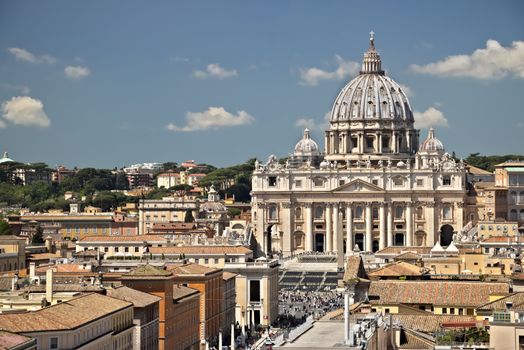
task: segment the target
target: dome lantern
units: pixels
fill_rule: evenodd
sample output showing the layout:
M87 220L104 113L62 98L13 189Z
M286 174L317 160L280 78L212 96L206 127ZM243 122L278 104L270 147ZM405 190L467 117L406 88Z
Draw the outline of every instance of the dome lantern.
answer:
M374 33L372 30L370 33L370 45L368 51L364 55L362 66L361 74L377 74L384 75L384 71L381 68L381 59L378 53L375 48L374 37Z

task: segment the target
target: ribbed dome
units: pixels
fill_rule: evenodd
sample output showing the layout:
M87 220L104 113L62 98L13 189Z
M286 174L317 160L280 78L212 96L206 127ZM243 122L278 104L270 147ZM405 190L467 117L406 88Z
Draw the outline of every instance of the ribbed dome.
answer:
M381 67L381 61L380 56L376 50L374 44L374 33L371 31L370 46L364 57L362 65L362 70L359 75L348 83L341 91L335 101L331 114L331 122L354 120L394 120L414 122L412 111L407 96L400 86L390 78L386 76Z
M14 161L13 159L9 158L8 153L9 152L4 152L3 156L4 157L0 158L0 164L3 163L13 163Z
M314 140L310 138L310 133L309 129L305 128L303 138L296 145L294 151L294 155L297 156L316 156L320 154L319 149L317 144Z
M443 153L444 151L444 147L441 141L435 137L434 129L430 128L428 133L428 137L424 140L420 147L419 152L436 153Z

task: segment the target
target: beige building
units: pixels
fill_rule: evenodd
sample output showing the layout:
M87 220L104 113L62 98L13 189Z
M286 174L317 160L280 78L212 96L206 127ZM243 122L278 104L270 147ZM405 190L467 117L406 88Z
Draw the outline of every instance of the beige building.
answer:
M58 304L32 312L9 314L0 314L0 329L34 338L37 340L38 348L43 350L60 349L72 349L77 348L97 350L121 350L133 348L133 304L96 293L91 293L72 299L65 303Z
M344 87L335 100L330 114L329 127L325 134L325 149L323 154L307 129L286 164L279 164L275 156L270 156L265 164L256 163L252 179L252 221L261 253L282 252L286 255L299 251L338 252L340 266L344 254L351 254L356 245L361 251L374 252L387 246L432 246L439 240L444 247L451 242L453 234L464 227L463 214L465 191L465 168L463 162L458 162L445 151L442 143L436 138L434 130L430 129L427 137L419 146L419 130L415 129L413 115L409 101L401 86L385 75L372 35L368 52L364 56L361 73Z
M12 271L17 272L26 268L25 261L26 257L25 250L25 239L23 238L11 235L0 236L0 273Z
M507 210L507 219L511 221L517 221L520 223L524 223L524 162L506 162L496 166L495 177L496 185L508 188L507 189L507 201L508 205Z
M76 242L76 252L97 250L104 253L104 258L109 258L113 257L117 258L130 257L141 257L149 252L150 247L161 247L167 245L167 239L159 235L144 235L142 236L95 236L85 237Z
M253 262L230 262L225 264L224 271L236 274L235 282L236 288L236 320L241 326L268 325L272 323L278 315L278 292L279 288L278 275L278 260L266 260L262 257Z
M191 211L194 218L198 217L199 206L199 202L182 198L167 197L161 200L149 200L141 199L139 203L139 235L142 235L150 233L155 223L184 222L184 218L187 210Z
M489 320L490 348L498 350L519 350L524 348L524 293L520 292L511 294L492 302L488 303L477 308L477 317L482 319Z

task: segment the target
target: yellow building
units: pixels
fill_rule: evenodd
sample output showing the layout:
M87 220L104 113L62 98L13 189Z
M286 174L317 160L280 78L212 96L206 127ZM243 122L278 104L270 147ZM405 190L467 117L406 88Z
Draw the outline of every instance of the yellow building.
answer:
M25 239L23 238L11 235L0 236L0 272L8 272L10 271L17 272L26 268L25 263Z

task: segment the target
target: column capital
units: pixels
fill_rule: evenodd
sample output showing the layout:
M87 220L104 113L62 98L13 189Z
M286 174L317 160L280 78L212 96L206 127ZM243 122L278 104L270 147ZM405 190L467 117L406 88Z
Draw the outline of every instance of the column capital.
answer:
M284 202L282 203L281 203L283 208L288 209L292 207L292 203L290 202Z
M464 207L464 203L462 202L457 202L455 203L458 208L463 208Z
M311 208L313 207L313 203L311 202L306 202L302 203L299 204L301 204L306 208Z
M261 208L262 209L266 207L266 203L264 202L256 202L256 206L257 208Z

